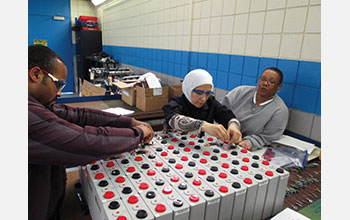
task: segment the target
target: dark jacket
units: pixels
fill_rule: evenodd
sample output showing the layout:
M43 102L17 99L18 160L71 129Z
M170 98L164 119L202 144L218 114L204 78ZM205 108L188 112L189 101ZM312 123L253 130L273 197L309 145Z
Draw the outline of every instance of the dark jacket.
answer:
M117 116L113 114L91 109L83 108L75 108L60 104L56 104L50 109L45 107L29 95L28 100L28 209L29 219L38 220L50 219L54 215L64 196L66 180L65 165L84 165L92 161L122 153L136 148L143 138L143 131L139 128L130 128L132 123L132 118L123 116Z
M186 116L196 119L203 120L210 123L216 122L221 124L227 129L229 121L233 118L235 118L235 116L231 110L217 101L214 96L210 96L206 103L204 104L202 108L196 108L193 104L189 102L184 94L181 96L177 96L170 99L169 103L163 106L162 109L164 112L167 126L169 122L173 115L178 114Z

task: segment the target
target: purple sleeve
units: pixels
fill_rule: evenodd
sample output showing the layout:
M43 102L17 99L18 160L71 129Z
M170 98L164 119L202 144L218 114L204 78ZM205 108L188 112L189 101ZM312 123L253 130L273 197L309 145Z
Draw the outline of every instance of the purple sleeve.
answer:
M72 123L82 126L88 125L99 126L106 126L117 127L121 128L124 127L128 128L132 126L131 125L133 119L130 117L119 115L114 114L106 112L99 110L87 108L76 108L61 104L54 105L52 110L57 116L66 120Z
M143 139L143 131L139 128L128 128L131 124L131 118L127 117L117 116L94 110L77 109L73 112L65 112L62 108L59 114L55 111L55 114L49 110L35 106L29 107L28 122L28 163L45 164L70 165L82 165L98 159L108 157L135 149Z

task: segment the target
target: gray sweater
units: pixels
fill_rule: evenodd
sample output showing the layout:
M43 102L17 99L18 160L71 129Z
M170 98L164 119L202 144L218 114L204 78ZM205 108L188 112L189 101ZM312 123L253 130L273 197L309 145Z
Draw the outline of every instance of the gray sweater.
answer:
M260 148L264 145L268 145L274 140L278 139L283 133L286 127L288 119L288 109L283 100L276 94L274 96L272 101L267 104L256 106L253 102L254 93L256 92L256 86L239 86L227 94L222 102L225 105L232 110L236 117L241 122L241 131L243 136L243 140L250 142L252 146L252 150L256 150Z

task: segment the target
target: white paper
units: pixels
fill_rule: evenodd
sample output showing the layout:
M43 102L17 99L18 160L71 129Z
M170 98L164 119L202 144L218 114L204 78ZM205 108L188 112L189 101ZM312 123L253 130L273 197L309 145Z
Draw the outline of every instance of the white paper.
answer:
M103 110L103 111L116 114L121 115L126 115L134 113L134 111L126 109L119 107L115 107L117 108L111 108Z
M160 88L162 87L158 79L155 75L156 74L154 74L150 72L147 73L139 77L139 81L142 81L144 79L146 80L149 88Z
M162 88L154 88L153 91L153 96L157 96L162 95Z
M271 220L310 220L312 219L308 218L301 214L289 208L285 208L285 209L276 215L275 217L271 218Z
M308 154L310 154L317 148L314 144L303 141L300 140L286 135L282 135L280 139L273 141L273 143L276 143L288 146L297 148L304 151L305 150L307 150Z

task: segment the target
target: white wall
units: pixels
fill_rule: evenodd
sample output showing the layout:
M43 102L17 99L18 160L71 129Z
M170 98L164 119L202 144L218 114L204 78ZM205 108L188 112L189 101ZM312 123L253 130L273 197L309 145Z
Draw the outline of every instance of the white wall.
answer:
M103 44L107 45L167 49L244 55L320 62L321 56L321 11L320 0L192 0L128 0L107 8L101 14L103 21Z

